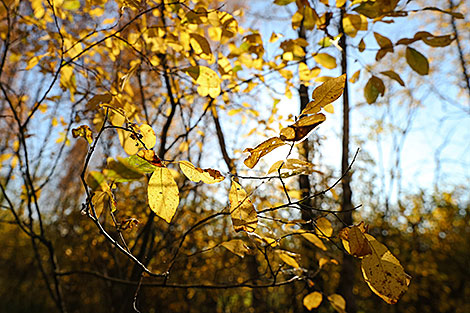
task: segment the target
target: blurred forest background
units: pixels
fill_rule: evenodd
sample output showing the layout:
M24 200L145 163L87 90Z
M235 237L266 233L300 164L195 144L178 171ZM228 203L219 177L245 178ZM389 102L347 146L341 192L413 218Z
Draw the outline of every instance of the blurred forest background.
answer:
M397 1L259 0L255 1L21 0L0 0L0 187L0 312L308 312L302 301L307 294L318 290L324 297L316 312L345 312L327 296L339 293L345 298L348 312L470 312L470 32L470 2L462 0L434 1ZM180 205L170 224L153 214L147 203L147 174L127 168L122 160L131 154L124 143L142 123L150 125L156 136L155 152L162 161L187 160L200 167L217 169L227 178L217 185L189 182L174 163L167 163L180 191ZM375 295L363 280L358 259L348 259L337 234L343 227L363 221L369 225L369 233L389 248L412 278L409 289L396 304L390 305ZM294 122L320 82L347 73L347 87L341 99L334 102L325 122L299 145L279 148L264 157L252 170L243 164L245 148L253 147ZM246 188L258 212L257 232L234 232L227 210L231 176ZM274 163L288 156L315 164L286 170L281 180L281 170L266 174ZM88 211L90 191L102 195L101 216L94 218ZM301 230L318 231L320 220L333 228L332 233L307 241ZM203 65L213 70L206 81L191 77L191 70ZM104 177L111 188L101 190L89 178L91 171ZM94 138L72 137L72 130L87 124ZM145 275L142 264L157 276ZM280 173L276 179L265 178Z

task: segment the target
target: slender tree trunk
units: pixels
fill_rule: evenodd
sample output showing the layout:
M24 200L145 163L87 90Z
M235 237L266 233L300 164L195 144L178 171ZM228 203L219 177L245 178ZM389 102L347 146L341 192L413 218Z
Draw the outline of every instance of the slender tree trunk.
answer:
M353 257L346 253L343 260L339 285L339 292L345 299L347 304L346 311L349 313L355 313L357 309L355 297L353 293L354 279L354 275L355 271ZM349 163L350 120L350 111L348 85L348 80L346 80L343 96L343 118L342 151L341 169L343 174L347 170ZM349 225L353 224L352 211L353 207L352 203L351 178L351 174L347 172L342 181L342 204L341 208L344 212L341 214L343 222ZM339 27L339 33L344 34L340 39L339 44L342 49L341 66L342 74L347 74L347 48L342 21L346 7L341 8L341 17Z

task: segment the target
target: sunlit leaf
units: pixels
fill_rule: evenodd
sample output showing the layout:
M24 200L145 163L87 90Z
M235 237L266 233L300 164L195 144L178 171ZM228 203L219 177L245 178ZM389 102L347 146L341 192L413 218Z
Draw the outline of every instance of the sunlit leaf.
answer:
M221 82L220 78L215 71L205 66L193 66L182 70L194 79L198 85L197 91L200 96L208 96L215 98L220 94L221 90L220 86Z
M247 167L252 168L256 165L261 158L273 150L286 144L285 142L278 137L272 137L263 142L254 148L247 148L242 152L251 154L244 161L244 163Z
M140 150L137 154L137 156L143 159L154 166L158 166L158 167L162 166L162 161L158 157L153 150Z
M336 78L330 79L325 82L321 85L314 89L312 96L313 100L307 104L305 109L302 112L302 114L313 114L319 112L321 108L330 103L336 100L342 95L344 89L346 78L345 74Z
M283 262L292 267L296 268L300 268L300 266L294 257L295 254L292 253L288 251L282 250L277 250L279 256Z
M318 63L324 67L328 69L332 69L336 68L337 64L336 63L336 59L332 56L326 53L319 53L315 55L314 56L314 60Z
M281 129L280 134L280 138L284 141L300 141L307 137L310 133L312 131L318 126L326 120L325 115L321 113L309 116L305 116L300 119L295 123L285 128Z
M303 305L309 310L311 310L318 307L321 303L323 298L322 294L319 292L315 291L307 295L303 298Z
M199 182L201 181L205 183L210 184L221 182L225 178L218 170L210 169L202 169L194 166L191 162L187 161L179 161L180 168L185 176L190 180L194 182Z
M73 129L72 130L72 134L74 138L81 137L82 137L91 145L93 141L93 137L92 132L89 126L85 125L82 125L77 128Z
M324 217L321 217L315 221L316 226L315 229L317 234L319 238L331 237L333 233L333 228L330 221Z
M244 241L240 239L235 239L221 243L221 247L222 246L227 249L231 252L237 255L242 258L248 253L250 252Z
M345 249L348 253L356 257L363 257L372 254L371 248L365 236L366 229L362 223L357 226L347 227L342 230L339 235Z
M313 244L317 247L324 251L328 250L326 249L328 248L324 245L323 241L314 234L309 232L301 231L303 232L300 232L302 236L303 237L307 240Z
M428 75L429 71L429 63L426 57L416 50L410 47L406 47L406 58L407 62L414 71L421 75Z
M338 294L333 294L327 297L330 303L335 310L340 313L346 313L345 308L346 310L346 302L342 296Z
M196 54L202 58L207 60L211 59L212 55L212 53L211 48L207 39L200 35L195 33L191 33L190 36L190 44Z
M129 131L118 129L118 133L121 144L127 154L132 155L136 154L141 148L151 149L155 146L156 142L156 136L151 126L144 124L140 126L134 126L130 127L135 131ZM141 144L144 143L145 147Z
M170 224L172 218L176 212L179 202L179 192L178 187L169 169L165 167L157 167L150 178L148 185L148 202L151 209L155 214L163 219Z
M269 169L267 174L270 174L279 170L279 169L292 170L306 169L306 170L311 168L314 166L312 163L305 161L297 159L289 159L285 160L281 160L274 163Z
M366 233L365 236L368 241L372 251L372 253L364 257L361 262L361 266L364 278L371 290L388 303L394 305L406 291L410 282L411 277L406 273L398 260L384 245L380 243L372 236Z
M253 232L256 228L258 220L256 211L246 192L240 184L236 181L232 180L231 188L229 194L230 210L233 226L236 232L240 231Z

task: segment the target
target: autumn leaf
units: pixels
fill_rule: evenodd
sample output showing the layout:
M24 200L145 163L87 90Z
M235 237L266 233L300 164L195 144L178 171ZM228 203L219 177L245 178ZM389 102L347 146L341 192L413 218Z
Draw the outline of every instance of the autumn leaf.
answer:
M82 125L77 128L73 129L72 130L72 135L74 138L81 137L82 137L91 145L93 141L93 137L92 132L89 126L85 125Z
M321 85L314 89L312 96L313 100L307 104L305 109L302 112L302 114L313 114L319 112L321 108L332 102L336 100L341 96L343 92L346 79L346 75L344 74L338 77L330 79L325 82Z
M346 313L345 308L346 310L346 302L342 296L338 294L333 294L327 297L330 303L335 310L340 313Z
M375 293L385 301L390 304L395 304L406 291L410 282L411 277L406 273L398 260L384 245L380 243L372 236L368 234L364 234L364 235L370 246L372 253L364 257L361 262L361 267L364 278L366 282L374 293Z
M185 176L190 180L194 182L199 182L201 181L205 183L210 184L217 183L222 181L226 178L217 170L211 169L202 169L194 166L191 162L187 161L179 161L180 168Z
M135 155L141 148L151 149L155 146L156 142L156 136L151 126L144 124L140 125L142 126L130 126L135 131L129 131L118 129L118 133L121 145L126 153L130 155ZM138 136L142 138L137 139ZM141 144L144 143L145 147Z
M300 266L296 260L295 258L295 254L288 251L282 250L278 250L275 252L277 252L282 261L292 267L296 268L300 268Z
M295 123L285 128L281 129L280 134L280 139L284 141L300 141L307 137L310 133L312 131L318 126L326 120L326 116L321 113L309 116L305 116L301 118Z
M317 291L316 291L306 295L303 299L303 303L305 307L309 310L311 310L318 307L321 304L323 297L321 293Z
M371 248L368 241L365 236L366 229L364 226L363 222L357 226L354 226L345 228L340 232L339 236L342 241L344 247L347 252L352 255L356 257L363 257L372 253Z
M410 47L406 47L406 58L407 62L412 69L416 72L421 75L428 75L429 71L429 63L426 57L416 50Z
M330 221L324 217L321 217L315 221L315 229L318 236L318 237L322 238L326 238L331 237L333 233L333 229Z
M254 148L247 148L242 152L251 154L244 160L244 163L247 167L252 168L256 165L261 158L273 150L286 144L284 141L278 137L272 137L263 142Z
M254 232L256 228L258 220L256 211L246 192L240 184L236 181L232 180L231 188L229 194L230 210L233 226L236 231Z
M165 167L157 167L150 178L148 185L148 202L151 209L155 214L163 219L169 224L175 213L179 203L179 192L178 187L169 169Z
M237 255L243 259L245 255L250 252L244 241L240 239L234 239L232 240L221 243L221 247L222 246L231 252Z
M303 231L299 231L299 232L303 238L304 237L307 240L313 244L317 247L326 252L327 248L319 237L313 233L302 230Z
M221 82L220 78L215 71L205 66L193 66L182 70L193 78L198 85L197 91L200 96L208 96L215 98L220 95L221 90L220 86Z
M118 183L121 182L126 182L140 179L143 175L143 173L129 163L129 160L118 156L117 160L108 157L107 163L107 167L103 171L104 174L110 182L111 181Z
M314 60L318 63L324 67L328 69L332 69L336 68L337 64L336 63L336 59L332 56L326 53L319 53L315 55L314 56Z
M140 150L137 154L137 156L141 158L154 166L162 167L162 161L158 157L153 150Z
M280 160L274 163L270 168L266 174L270 174L279 170L291 170L297 173L301 171L302 172L309 172L314 166L312 163L305 161L297 159L289 159L285 160Z

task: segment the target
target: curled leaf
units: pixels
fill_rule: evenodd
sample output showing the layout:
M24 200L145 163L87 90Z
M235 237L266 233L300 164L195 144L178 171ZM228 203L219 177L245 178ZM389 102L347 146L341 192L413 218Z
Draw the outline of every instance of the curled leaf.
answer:
M165 167L157 167L150 178L148 186L148 199L149 205L152 211L167 222L170 223L172 218L176 212L179 202L179 191L176 183L169 169Z
M261 158L273 150L286 144L281 138L277 137L272 137L263 142L254 148L246 148L243 152L247 152L251 154L244 161L244 163L247 167L252 168L256 165Z
M205 183L210 184L221 182L225 178L218 170L210 169L202 169L194 166L191 162L187 161L179 161L180 168L185 176L190 180L194 182L199 182L201 181Z
M77 128L73 129L72 130L72 134L74 138L81 137L82 137L91 145L93 141L92 131L91 130L89 126L85 125L82 125Z
M390 78L398 82L401 86L405 86L405 84L403 80L401 79L400 75L395 72L396 71L388 70L390 71L385 71L379 72L382 74L389 77Z
M326 119L325 115L321 113L310 116L305 116L300 119L295 123L285 128L281 129L280 134L280 139L284 141L300 141L307 137L310 133L312 131Z
M280 160L274 163L269 169L267 174L270 174L279 170L280 169L299 171L300 170L306 172L308 172L314 166L312 163L305 161L297 159L289 159L285 160Z
M258 220L256 211L246 192L240 184L232 180L231 188L229 194L230 210L233 226L236 232L240 231L253 232L256 228Z
M163 166L162 163L161 159L157 156L153 150L142 150L137 153L137 156L143 159L153 165L156 166L160 167Z
M352 255L356 257L363 257L372 253L372 251L368 241L365 236L366 230L362 223L358 226L354 226L345 228L341 231L339 235L342 241L344 247L347 252Z

